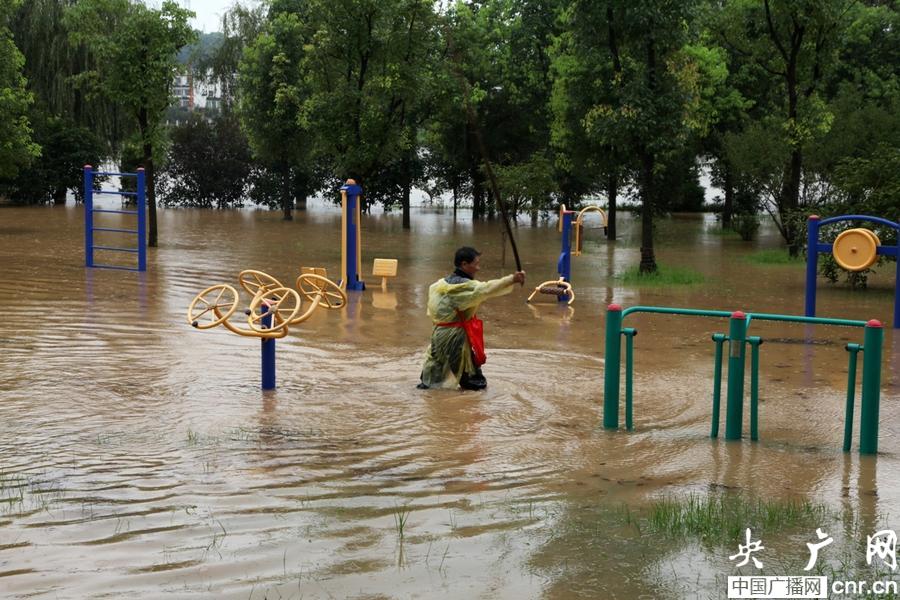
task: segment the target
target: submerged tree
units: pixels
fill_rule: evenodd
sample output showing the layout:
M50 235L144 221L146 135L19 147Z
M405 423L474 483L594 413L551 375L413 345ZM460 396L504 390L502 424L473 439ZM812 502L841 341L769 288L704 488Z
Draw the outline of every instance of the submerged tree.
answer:
M73 41L84 44L98 59L97 66L78 75L77 83L123 106L135 121L139 135L146 177L149 220L148 244L155 247L158 241L154 168L154 147L161 141L163 117L171 102L171 93L178 66L176 58L180 49L192 41L195 35L187 23L193 12L181 8L172 0L164 0L159 10L131 0L82 0L67 10L65 21Z

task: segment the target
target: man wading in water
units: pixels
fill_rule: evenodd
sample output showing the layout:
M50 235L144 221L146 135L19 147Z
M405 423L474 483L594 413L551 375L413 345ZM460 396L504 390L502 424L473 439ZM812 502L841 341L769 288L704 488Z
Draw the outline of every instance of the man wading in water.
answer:
M427 351L418 388L423 389L442 386L444 382L452 377L459 386L468 390L482 390L488 385L480 367L485 361L482 321L475 316L476 310L485 300L509 293L515 283L524 284L526 272L522 271L497 279L483 282L473 279L480 268L480 253L471 247L462 247L456 251L454 261L456 269L453 273L431 285L428 294L427 315L435 322L430 345Z

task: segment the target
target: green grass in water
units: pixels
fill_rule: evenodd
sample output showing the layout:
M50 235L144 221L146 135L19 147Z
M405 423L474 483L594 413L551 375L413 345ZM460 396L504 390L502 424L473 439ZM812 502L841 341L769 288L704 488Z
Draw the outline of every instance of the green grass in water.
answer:
M803 264L803 257L791 257L786 249L768 249L755 252L745 256L745 261L759 265L798 265Z
M644 275L639 272L639 266L633 267L614 277L626 285L640 286L667 286L690 285L705 283L706 278L703 274L688 268L672 267L658 264L658 270L655 274Z
M730 540L739 539L747 527L754 530L774 531L797 526L819 526L828 513L825 506L806 501L749 499L733 494L713 494L702 496L692 494L683 498L670 497L653 503L649 508L644 524L654 531L675 537L696 536L706 540L725 539Z

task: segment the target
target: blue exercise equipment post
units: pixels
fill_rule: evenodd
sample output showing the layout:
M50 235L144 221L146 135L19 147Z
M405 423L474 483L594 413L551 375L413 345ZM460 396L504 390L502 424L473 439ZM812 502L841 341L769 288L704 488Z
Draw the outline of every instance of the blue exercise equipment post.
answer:
M147 242L146 227L146 215L145 176L144 169L140 168L134 173L94 172L91 165L84 165L85 244L85 265L89 268L102 268L143 272L146 271ZM93 198L94 193L126 196L136 197L136 210L94 209ZM132 177L136 178L136 192L107 190L93 190L94 175L107 176ZM137 267L114 265L95 264L94 254L96 250L137 254ZM114 214L135 215L137 219L136 227L132 229L94 226L94 214ZM102 232L135 235L137 244L133 247L94 245L94 232Z
M833 253L833 243L819 243L819 232L821 227L828 224L844 221L867 221L880 224L894 229L897 234L897 242L895 246L878 245L876 249L877 255L892 256L897 260L895 280L895 295L893 321L893 328L900 329L900 224L883 218L865 215L844 215L823 219L816 215L811 215L808 219L808 236L805 305L805 317L815 317L816 307L816 289L817 263L819 253Z

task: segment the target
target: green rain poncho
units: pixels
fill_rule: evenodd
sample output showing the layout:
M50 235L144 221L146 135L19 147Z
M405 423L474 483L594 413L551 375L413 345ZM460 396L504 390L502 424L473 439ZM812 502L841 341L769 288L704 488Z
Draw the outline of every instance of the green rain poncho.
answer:
M439 387L452 377L456 385L464 373L471 376L479 372L472 359L471 348L464 329L460 327L437 326L441 323L460 321L459 310L465 320L471 318L483 302L490 298L501 296L512 291L513 275L484 282L466 279L452 275L447 278L439 280L430 286L428 296L427 313L435 325L421 374L422 382L429 387Z

